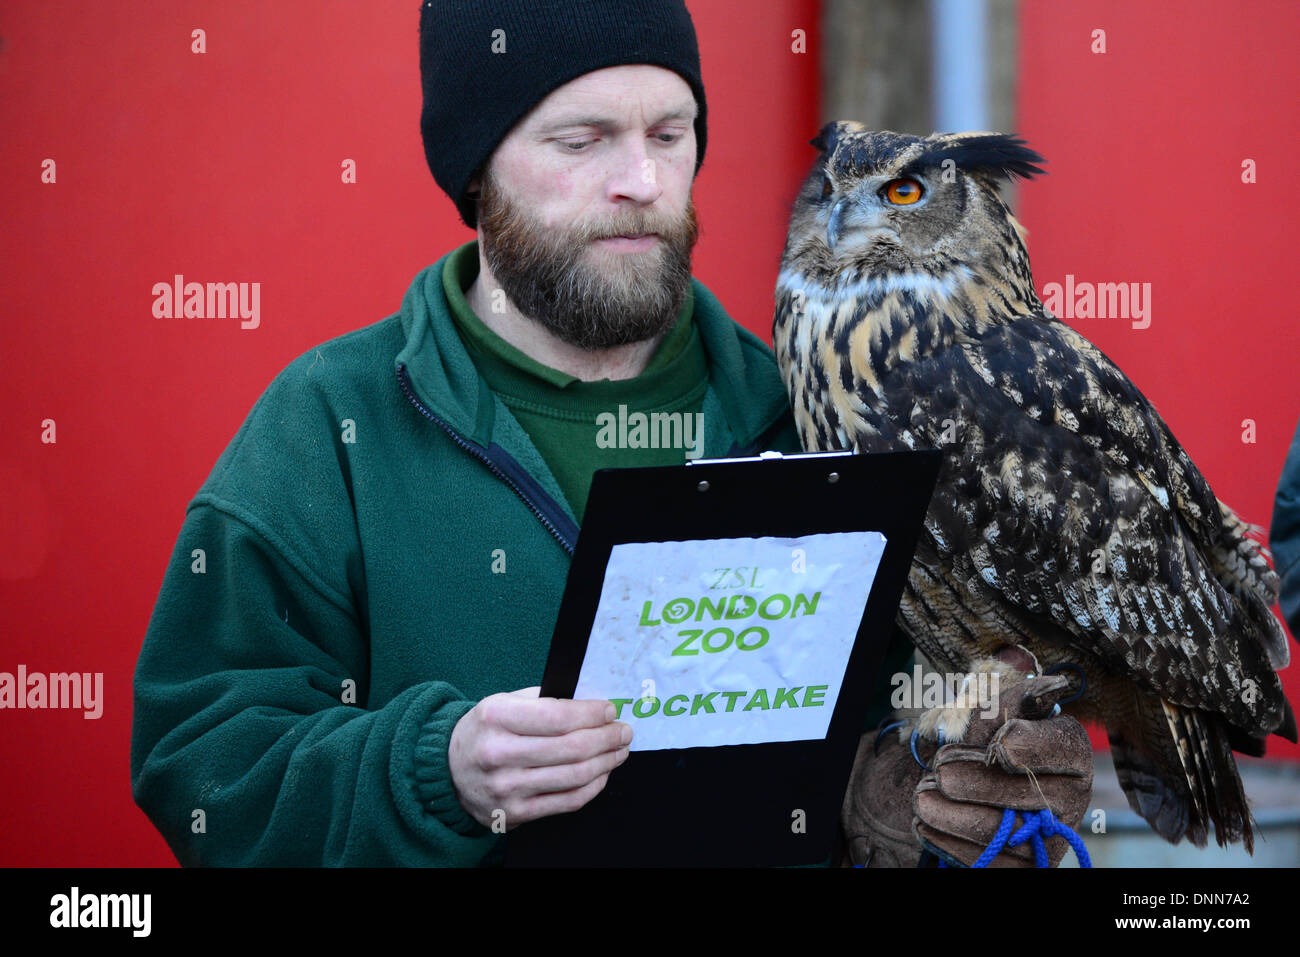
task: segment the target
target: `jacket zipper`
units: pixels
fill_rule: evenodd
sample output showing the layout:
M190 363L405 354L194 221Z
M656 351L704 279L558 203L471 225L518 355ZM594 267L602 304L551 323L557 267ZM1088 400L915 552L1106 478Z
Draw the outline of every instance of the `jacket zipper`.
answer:
M571 557L574 553L575 546L567 540L537 504L533 502L519 486L484 452L464 439L444 421L432 413L416 396L409 384L407 371L405 365L399 365L398 370L399 385L408 399L421 414L443 429L456 445L484 463L490 471L514 491L521 500L556 539Z

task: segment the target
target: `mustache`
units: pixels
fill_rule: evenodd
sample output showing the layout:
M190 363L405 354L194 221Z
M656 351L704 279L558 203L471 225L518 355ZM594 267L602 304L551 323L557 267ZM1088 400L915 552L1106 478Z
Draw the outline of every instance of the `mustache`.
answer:
M545 230L538 235L538 245L548 245L553 250L566 247L575 254L582 248L597 240L626 236L657 235L670 246L692 248L698 238L699 230L693 199L688 195L685 211L675 215L662 209L630 208ZM500 188L497 180L490 170L484 176L479 199L479 215L489 247L503 248L515 245L517 253L523 251L517 239L539 227L530 221L521 207L512 202Z
M680 230L680 226L672 220L663 216L629 211L628 213L594 222L575 224L572 228L572 237L581 243L602 239L624 236L639 236L649 234L666 236Z

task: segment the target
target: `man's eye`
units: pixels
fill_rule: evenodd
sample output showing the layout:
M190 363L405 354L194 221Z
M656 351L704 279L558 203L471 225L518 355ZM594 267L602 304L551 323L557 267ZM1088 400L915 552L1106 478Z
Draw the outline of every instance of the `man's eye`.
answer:
M662 133L656 134L656 138L665 143L674 143L678 141L682 138L682 134L672 133Z
M580 152L592 142L591 140L585 140L581 141L561 141L561 145L566 151L573 152Z

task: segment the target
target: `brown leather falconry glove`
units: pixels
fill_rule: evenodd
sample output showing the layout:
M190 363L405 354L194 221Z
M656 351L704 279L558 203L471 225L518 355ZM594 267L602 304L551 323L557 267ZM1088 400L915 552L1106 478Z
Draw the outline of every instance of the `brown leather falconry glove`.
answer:
M842 810L847 865L916 867L925 848L950 861L970 866L991 842L1007 808L1028 812L1050 807L1057 820L1077 830L1090 801L1092 782L1092 751L1086 734L1075 718L1051 714L1057 699L1064 695L1070 683L1062 676L1027 678L1026 674L1001 666L994 710L987 701L963 712L941 707L923 716L919 726L932 737L936 723L947 728L947 738L960 734L961 742L936 748L932 740L918 739L917 754L932 770L924 770L911 754L912 723L878 738L875 733L863 735ZM1032 846L1027 842L995 856L990 866L1034 866ZM1050 837L1045 844L1052 867L1060 863L1069 847L1062 837Z

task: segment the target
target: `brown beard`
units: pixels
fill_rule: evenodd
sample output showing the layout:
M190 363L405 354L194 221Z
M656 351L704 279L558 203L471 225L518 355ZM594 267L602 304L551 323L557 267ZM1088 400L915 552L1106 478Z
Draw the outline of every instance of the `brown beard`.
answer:
M692 200L677 219L644 210L627 210L597 222L576 223L567 228L549 228L537 222L507 196L489 174L483 176L478 213L486 261L499 285L521 313L535 320L561 340L586 350L600 350L651 339L672 328L691 280L691 254L699 232ZM594 241L603 237L656 233L660 240L649 252L620 254L594 247Z

